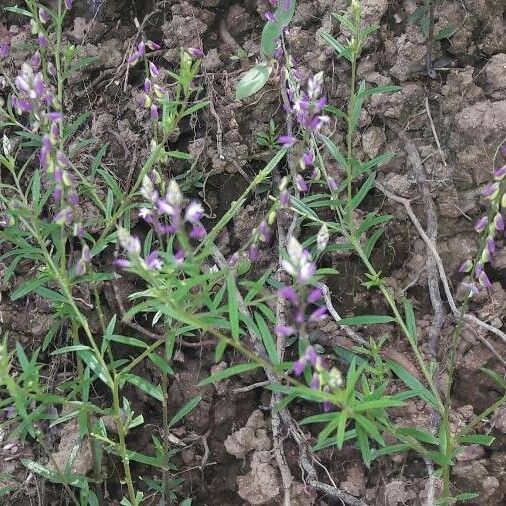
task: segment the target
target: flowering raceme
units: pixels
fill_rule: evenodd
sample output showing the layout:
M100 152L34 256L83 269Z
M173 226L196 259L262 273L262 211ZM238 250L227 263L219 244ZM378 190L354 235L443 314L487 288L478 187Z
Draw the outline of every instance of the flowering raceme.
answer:
M482 194L486 199L490 201L490 211L488 215L483 216L477 220L474 227L476 232L484 237L484 245L479 259L474 263L470 260L466 260L459 268L459 272L470 272L474 269L474 275L475 281L462 283L469 291L469 297L479 292L479 286L487 289L491 287L491 282L485 271L485 264L492 262L497 249L496 241L499 236L504 235L505 227L505 222L503 214L506 212L506 188L504 182L506 175L506 164L502 167L495 169L493 174L494 180L483 189Z

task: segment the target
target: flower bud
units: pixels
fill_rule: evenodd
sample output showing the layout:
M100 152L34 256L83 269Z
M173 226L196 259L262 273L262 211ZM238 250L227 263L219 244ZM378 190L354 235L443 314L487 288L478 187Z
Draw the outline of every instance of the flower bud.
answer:
M328 228L326 224L323 224L320 229L317 235L317 249L320 253L324 251L329 241L329 233Z

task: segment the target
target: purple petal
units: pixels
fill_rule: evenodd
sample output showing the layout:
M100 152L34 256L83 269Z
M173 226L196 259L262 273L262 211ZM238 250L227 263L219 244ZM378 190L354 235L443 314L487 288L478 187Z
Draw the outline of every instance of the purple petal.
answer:
M327 317L327 311L326 307L320 307L311 313L309 320L310 321L314 322L321 321Z
M278 141L283 147L287 148L293 146L297 141L297 140L294 136L290 135L281 135L283 136L279 136Z
M301 376L304 370L306 364L303 358L301 358L294 362L293 366L294 374L297 376Z
M506 165L502 166L502 167L495 169L494 174L494 178L497 180L502 180L506 175Z
M295 333L295 329L291 326L287 325L277 325L274 330L277 337L287 337Z
M194 225L189 235L191 238L200 240L201 239L207 234L205 227L201 224L197 224L195 225Z
M476 223L474 227L476 231L476 232L480 233L483 232L488 223L488 219L487 216L483 216L483 217L479 219Z
M295 289L291 286L284 286L283 288L279 289L278 294L280 297L291 302L296 303L298 302L298 295Z
M132 263L128 260L123 258L118 258L113 261L113 265L120 268L127 268L131 267Z
M314 303L321 299L323 296L322 291L317 288L316 288L312 290L311 291L308 296L307 302L310 303Z

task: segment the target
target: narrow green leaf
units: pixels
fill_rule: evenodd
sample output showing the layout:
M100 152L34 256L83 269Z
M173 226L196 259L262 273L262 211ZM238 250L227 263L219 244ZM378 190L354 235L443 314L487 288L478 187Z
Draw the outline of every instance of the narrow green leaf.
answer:
M333 412L328 412L330 413L322 413L315 415L309 416L303 419L299 422L299 425L303 425L315 423L322 423L329 422L335 419L337 413Z
M106 220L110 220L112 215L114 202L114 197L112 189L108 189L106 199L105 216Z
M403 89L399 86L393 85L383 85L365 89L363 89L358 92L363 98L376 94L385 93L392 93L400 91Z
M53 483L62 483L62 478L60 474L53 470L39 463L32 460L26 459L21 459L22 464L28 469L34 473L48 480Z
M318 31L318 33L327 43L338 55L338 56L342 56L351 62L352 61L352 57L349 49L344 46L339 42L330 34L324 31Z
M329 105L324 107L324 111L328 113L332 114L338 118L342 119L347 120L347 114L340 109L334 106Z
M327 148L331 156L341 165L343 169L347 167L348 164L346 159L335 144L327 137L323 135L320 136Z
M151 353L148 357L163 373L170 376L174 375L174 371L173 370L164 358L159 355L155 353Z
M494 442L496 438L492 436L484 434L477 434L473 435L465 435L458 437L459 444L478 444L484 446L490 446Z
M388 396L380 399L367 401L363 401L357 404L354 408L355 412L359 413L370 410L379 409L384 409L392 407L403 406L405 403L402 401Z
M429 444L436 445L436 446L440 444L439 439L429 432L421 429L411 428L399 428L398 431L399 434L412 437L418 441Z
M204 386L209 384L216 383L224 379L256 369L260 367L260 365L252 362L253 363L247 363L239 364L221 371L219 371L213 374L199 383L199 386Z
M371 235L368 239L363 249L364 249L364 253L366 256L366 258L369 258L377 242L381 236L384 232L384 228L377 228Z
M354 99L353 104L352 110L350 116L350 127L354 132L358 125L363 103L365 88L365 81L361 81L358 92Z
M175 425L188 414L196 408L202 399L202 396L197 396L188 401L183 407L179 409L175 415L170 419L168 426L169 428Z
M156 386L151 383L143 378L134 374L126 373L121 375L122 383L126 382L131 384L143 391L157 400L163 403L163 393L159 384Z
M11 292L10 297L11 301L15 301L27 295L32 292L38 287L47 281L47 279L45 276L41 276L24 282L14 290Z
M66 346L66 347L59 348L51 353L51 355L57 355L76 352L77 351L90 350L92 349L88 346L79 344L79 345Z
M347 206L350 212L357 209L360 204L365 198L373 187L375 181L376 175L375 173L371 173L363 184L358 192L354 195L352 199Z
M34 173L31 183L31 190L32 202L34 209L37 209L40 198L41 192L41 183L40 172L37 168Z
M365 430L360 426L362 425L357 424L356 427L357 444L361 453L362 459L365 465L369 468L372 461L372 455L369 443L369 439Z
M344 443L346 431L345 431L348 419L346 410L339 413L339 422L337 427L336 436L336 444L339 450L342 449Z
M166 152L167 155L172 158L184 160L190 160L192 156L188 153L177 150L173 150L175 151L170 151Z
M215 350L215 356L214 358L216 363L220 362L227 347L227 342L224 340L220 340L222 341L219 341L217 346Z
M358 169L356 176L360 175L360 174L368 172L372 169L376 167L384 164L391 160L396 154L390 152L386 152L376 157L375 158L364 163L359 164Z
M109 383L108 378L102 366L98 360L93 352L88 350L81 350L77 352L80 357L83 361L98 377L102 381L107 385L111 386Z
M467 502L477 498L481 495L480 494L476 492L462 492L464 493L460 493L453 498L456 502Z
M234 273L230 270L227 274L226 278L227 288L229 320L230 322L231 334L234 340L238 341L240 336L238 303L238 299L237 288Z
M363 325L380 324L389 323L395 321L395 318L387 315L362 315L360 316L356 316L339 320L339 325L349 325L347 326L356 325Z
M21 8L17 6L10 6L8 7L4 7L3 10L17 14L20 14L31 18L33 17L31 12L25 9Z
M416 393L418 397L422 398L426 402L435 408L439 407L433 394L416 378L398 363L388 358L385 363L396 375L404 384Z
M407 328L409 332L410 336L414 343L418 342L417 336L416 321L413 306L410 300L406 299L404 301L405 319Z
M490 369L483 367L479 369L486 374L504 390L506 390L506 379L505 377Z
M277 347L271 332L261 314L255 313L255 318L265 349L271 361L274 365L278 365L280 362L277 351Z

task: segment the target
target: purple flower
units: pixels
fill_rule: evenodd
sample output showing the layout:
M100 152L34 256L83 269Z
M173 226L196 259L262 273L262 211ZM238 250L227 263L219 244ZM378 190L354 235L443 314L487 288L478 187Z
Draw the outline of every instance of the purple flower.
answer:
M142 41L140 41L138 45L137 50L139 57L143 57L145 54L146 53L145 48L145 43Z
M320 96L323 86L323 81L324 75L323 71L318 73L313 77L308 80L308 95L311 100L313 100Z
M310 388L314 390L318 390L320 387L320 383L319 376L316 372L315 374L313 374L310 384Z
M42 24L45 24L51 19L49 13L44 8L40 7L39 10L39 18Z
M297 189L302 193L308 192L309 188L309 187L307 183L304 179L300 174L296 174L295 181Z
M10 45L6 43L0 43L0 59L2 59L7 58L10 54Z
M480 233L484 231L488 223L488 219L487 216L483 216L476 222L474 227L476 231L476 232Z
M287 325L278 325L274 327L275 335L279 338L283 337L287 337L294 334L295 333L295 329L291 326Z
M496 246L495 242L493 238L488 238L487 241L487 249L489 250L491 257L496 251Z
M192 201L187 207L185 213L185 221L194 224L198 223L202 218L204 213L204 209L200 203L196 201Z
M43 48L47 47L48 43L48 41L44 34L40 33L39 33L37 38L38 44L39 48Z
M304 357L307 363L311 364L314 367L317 363L319 358L314 347L310 345L306 348L306 349L304 353Z
M248 253L249 259L253 262L257 261L259 257L259 253L258 246L254 243L250 245Z
M473 266L473 262L472 261L468 259L469 260L464 261L459 268L459 272L464 273L470 272L471 271Z
M280 297L291 302L295 304L298 302L298 295L295 289L291 286L284 286L283 288L279 289L278 294Z
M65 7L68 11L69 10L72 8L73 0L64 0Z
M294 362L293 366L294 374L297 376L301 376L303 372L306 365L306 363L304 359L303 358L299 358L298 360Z
M143 85L144 93L148 95L151 93L152 89L152 83L150 79L148 78L146 78L144 82L144 87Z
M506 175L506 165L502 166L502 167L495 169L494 174L494 178L497 180L502 180Z
M331 191L337 191L339 188L339 186L337 182L331 177L329 177L328 180L328 184Z
M177 265L181 265L184 261L185 257L185 253L184 250L180 249L174 254L174 260Z
M327 317L327 308L322 306L311 313L310 318L309 316L309 321L314 322L322 321L323 320Z
M199 59L204 57L204 53L202 49L201 48L193 47L189 47L188 49L187 47L187 52L191 57L195 59Z
M31 64L34 69L34 70L38 70L40 68L41 62L41 56L39 51L36 51L33 55L31 59Z
M287 191L289 190L284 189L281 193L279 197L279 201L282 206L285 206L289 204L290 202L290 193Z
M228 264L230 267L234 267L238 264L240 257L238 252L236 252L232 254L228 260Z
M259 226L258 229L259 237L260 241L267 243L271 240L272 236L272 233L268 225L265 221L262 221Z
M151 50L157 50L161 49L161 45L153 41L150 40L146 42L146 46Z
M264 14L265 19L270 22L276 21L275 20L275 16L272 12L268 11Z
M129 57L127 61L129 64L133 66L136 65L139 60L140 56L138 52L139 51L134 51Z
M63 119L63 114L60 112L49 112L47 115L47 116L50 121L59 121Z
M58 212L56 216L54 218L54 222L60 225L65 225L69 226L73 223L74 215L73 210L69 207L67 207Z
M86 273L86 269L87 267L85 262L81 259L77 262L75 269L75 272L76 276L82 276Z
M202 224L198 223L196 224L195 224L190 232L189 236L194 239L201 240L207 233L205 228Z
M55 65L51 62L48 62L47 66L47 70L50 75L54 78L56 78L56 69Z
M309 151L306 151L303 155L302 160L305 167L309 167L313 165L314 163L314 156L313 152Z
M75 192L70 192L68 195L68 201L72 206L77 207L79 204L79 198L78 194L74 191Z
M320 289L316 288L314 288L314 289L310 291L309 296L308 294L307 302L312 304L316 302L322 298L324 296L323 295Z
M113 265L122 269L130 268L132 266L132 262L126 259L122 258L118 258L113 261Z
M159 114L157 106L153 104L150 108L150 119L154 121L157 121L159 118Z
M326 400L327 401L324 401L322 405L324 412L326 412L326 413L331 411L332 407L333 406L331 402Z
M488 199L493 200L497 195L499 191L499 183L495 182L495 183L488 184L482 191L482 195Z
M158 250L157 252L156 250L152 252L145 258L144 263L147 269L150 270L160 270L162 267L162 263L159 258L158 255Z
M487 289L489 289L492 285L492 284L490 280L484 270L482 270L479 275L478 278L480 285Z
M90 263L92 258L91 251L88 245L85 244L83 247L81 257L85 263Z
M479 290L475 283L469 283L463 282L462 285L468 292L468 296L471 297L478 294L479 292Z
M281 135L283 136L279 136L278 141L282 146L286 148L291 147L297 142L297 140L294 136L290 135Z
M160 74L160 72L158 68L153 62L149 62L149 69L151 77L158 77Z
M495 229L498 231L504 231L505 229L505 223L503 217L501 213L497 213L494 217L494 221L493 221Z
M136 237L131 235L127 230L123 228L119 228L118 233L118 239L121 246L125 250L128 255L139 255L141 251L141 245L140 240Z
M287 260L283 259L281 262L281 267L289 274L298 279L298 282L305 283L311 279L316 270L316 265L312 262L311 257L308 251L303 249L302 245L292 235L288 242L287 250L289 259Z

